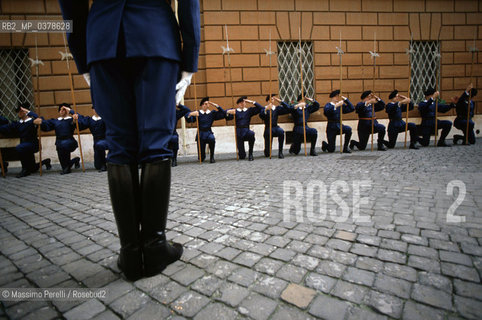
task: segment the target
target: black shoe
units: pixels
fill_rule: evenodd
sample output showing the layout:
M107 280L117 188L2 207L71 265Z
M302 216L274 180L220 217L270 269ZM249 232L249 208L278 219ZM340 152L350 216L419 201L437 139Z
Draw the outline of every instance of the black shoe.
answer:
M51 163L51 159L49 158L42 160L41 164L44 165L45 165L46 169L47 170L51 170L52 166Z
M411 143L409 147L409 149L412 149L417 150L420 148L415 144Z
M284 156L282 151L279 151L278 156L279 159L284 159Z
M4 172L5 174L9 171L8 170L9 163L6 161L3 162L4 168Z
M215 163L216 162L213 155L212 157L211 155L210 159L210 163Z
M177 165L177 158L173 158L171 164L172 167L176 167Z
M456 145L458 144L458 141L464 141L464 137L460 135L454 135L453 138L453 144Z
M379 144L378 145L377 150L380 151L385 151L387 150L383 144L383 143Z
M103 172L107 171L106 165L104 165L97 171L99 172Z
M270 154L269 151L265 150L264 153L265 157L269 157Z
M324 140L322 143L322 150L323 152L327 152L327 144Z
M121 245L119 257L117 263L119 268L128 280L133 281L140 279L143 275L143 271L142 254L140 236L140 194L137 164L132 165L124 164L122 165L109 163L107 167L107 175L112 206ZM151 201L155 201L154 197Z
M71 173L71 169L67 167L68 168L61 169L63 170L59 173L62 175L69 174Z
M343 150L343 153L351 154L352 153L349 148L345 146Z
M439 142L438 140L437 147L450 147L450 145L447 145L444 140L440 140Z
M311 149L310 152L310 156L317 156L318 155L314 149Z
M141 179L141 206L142 210L141 219L141 237L143 245L144 269L145 276L153 276L160 273L170 264L180 259L183 252L182 245L168 242L165 233L168 212L171 180L171 169L169 159L165 159L149 163L143 165Z
M31 174L30 173L28 170L24 169L22 169L20 173L15 176L18 178L20 178L25 177Z
M253 154L250 153L248 157L248 161L253 161L254 159Z
M80 167L80 158L78 157L74 157L76 158L72 159L74 164L75 169L81 168Z
M352 150L354 150L355 144L356 143L355 140L351 140L349 144L349 148Z

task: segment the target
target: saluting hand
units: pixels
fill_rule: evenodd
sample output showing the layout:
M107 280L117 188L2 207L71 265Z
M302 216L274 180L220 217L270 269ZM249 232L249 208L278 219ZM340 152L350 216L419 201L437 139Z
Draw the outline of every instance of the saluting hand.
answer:
M228 111L227 109L227 114L229 114L233 115L237 112L236 111L235 109L229 109Z
M199 112L197 111L192 111L194 112L190 112L188 115L188 117L194 116L197 117L199 116Z
M33 123L37 125L40 125L42 123L42 119L41 118L37 118L33 120Z

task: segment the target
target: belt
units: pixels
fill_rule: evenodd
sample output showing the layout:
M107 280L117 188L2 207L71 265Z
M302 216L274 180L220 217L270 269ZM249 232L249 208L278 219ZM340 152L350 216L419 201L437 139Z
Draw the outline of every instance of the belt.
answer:
M244 125L246 126L237 126L237 128L249 128L249 125Z
M58 135L57 140L64 140L73 139L73 136L59 136Z
M100 140L105 139L105 136L93 136L94 140Z
M338 123L341 121L337 120L328 120L329 123Z
M359 118L359 120L376 120L376 117L372 118Z
M36 139L23 138L20 138L20 142L23 143L25 142L38 143L38 139L34 138Z
M435 120L435 118L431 117L433 118L422 118L422 120Z
M204 132L210 132L211 130L211 128L199 128L199 131Z

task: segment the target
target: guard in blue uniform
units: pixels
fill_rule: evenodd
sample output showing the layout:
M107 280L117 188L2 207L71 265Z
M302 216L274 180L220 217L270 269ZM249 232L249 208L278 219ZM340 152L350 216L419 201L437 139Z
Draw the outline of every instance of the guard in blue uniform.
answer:
M180 259L183 250L181 245L168 243L165 232L168 212L171 180L171 163L172 151L167 147L176 124L175 110L191 81L192 74L197 71L200 42L200 11L199 0L178 0L178 22L169 1L151 0L95 0L89 9L90 0L59 0L64 20L73 20L73 33L69 35L69 45L80 73L92 80L91 93L98 113L106 123L106 137L109 147L107 159L108 182L112 205L121 244L118 266L128 280L133 280L161 273L168 265ZM142 171L139 179L139 163Z
M109 149L107 141L105 137L106 130L104 121L97 113L93 105L92 110L93 108L94 115L91 117L79 115L79 126L80 130L83 130L89 128L93 137L94 161L94 167L101 172L106 171L106 151Z
M353 149L355 145L360 150L365 150L372 130L372 114L374 121L374 134L378 134L377 147L378 151L387 151L384 145L389 143L383 140L386 132L385 125L379 124L373 112L384 110L385 106L385 102L371 92L373 91L368 90L362 93L361 97L362 101L357 104L355 108L359 118L358 127L357 126L359 142L352 140L350 143L350 149Z
M6 118L0 115L0 126L5 125L9 123L9 120ZM3 164L5 172L6 174L8 171L8 167L9 163L7 161L3 161Z
M176 129L178 120L187 115L191 110L185 106L181 104L178 104L176 108L176 124L173 131L171 138L169 142L169 147L172 151L173 153L172 157L171 166L173 167L177 166L177 156L179 148L179 136Z
M187 122L193 123L199 119L200 149L201 154L198 154L202 162L204 161L206 156L205 153L206 144L208 144L210 151L210 163L215 163L214 152L215 154L215 137L211 129L214 121L224 119L226 116L226 112L217 104L210 101L208 97L204 97L201 101L200 105L202 109L198 111L194 111L189 114L187 118ZM208 109L211 105L217 109L214 110ZM196 133L196 137L195 141L197 142L199 138Z
M420 102L418 106L419 111L422 118L421 127L421 131L422 137L419 141L422 146L428 146L430 142L430 136L435 134L435 120L436 100L440 95L438 91L436 92L434 88L430 88L425 91L425 100ZM450 131L452 126L452 122L448 120L437 120L437 131L441 129L442 130L440 138L436 146L443 147L450 147L445 143L445 139ZM438 103L438 113L446 113L455 106L452 104L442 104Z
M467 126L467 112L469 104L470 95L473 99L477 94L477 89L472 87L472 84L470 84L465 91L459 98L456 105L456 112L457 116L453 123L455 127L463 132L463 136L455 134L453 137L453 143L457 144L460 140L464 146L466 144ZM475 106L475 102L472 100L470 100L469 123L469 132L468 141L469 145L471 144L475 144L476 140L475 136L474 129L475 124L472 119L474 115Z
M246 96L242 96L236 101L238 108L236 109L231 109L227 110L226 120L232 120L235 113L236 119L236 127L237 143L238 153L239 159L245 159L246 157L244 142L248 141L249 148L248 159L250 161L254 161L253 152L255 140L255 132L249 129L251 118L260 113L263 107L255 101L248 100ZM254 104L254 107L246 107L246 103Z
M405 131L406 124L402 117L402 112L407 112L407 105L409 110L413 110L414 105L410 98L403 96L398 93L398 90L395 90L390 93L389 98L390 102L386 106L386 111L390 119L388 127L388 139L389 137L387 148L394 148L397 140L398 134ZM410 149L419 149L417 146L418 138L416 124L409 122L408 125L408 130L410 134Z
M325 105L324 110L324 114L328 120L326 132L327 136L328 144L324 140L322 143L322 151L331 153L335 151L336 140L336 136L340 134L340 111L342 107L343 115L354 111L355 109L353 105L346 97L340 96L340 90L334 90L330 95L331 101ZM342 134L345 134L345 139L343 147L343 153L351 153L348 147L352 134L352 127L343 124L342 130Z
M19 121L14 121L0 126L0 133L8 135L12 135L20 138L20 143L15 148L15 149L19 156L22 168L20 173L15 177L19 178L27 176L39 170L39 164L35 162L34 154L39 151L39 145L37 133L37 127L34 123L34 119L38 118L37 114L29 110L30 107L28 103L21 103L15 110L18 115ZM45 165L47 170L51 170L51 162L49 158L42 160L42 165Z
M289 153L292 154L298 155L301 149L301 145L304 141L303 112L305 115L305 120L306 136L307 142L311 142L310 156L317 156L315 149L317 138L317 130L308 126L308 120L310 115L320 109L320 104L316 100L309 98L305 97L310 103L302 102L302 97L303 96L299 95L297 101L299 102L295 106L291 106L282 101L281 104L289 109L294 121L294 126L293 130L294 134L294 140L289 150Z
M59 117L48 120L44 120L40 118L35 119L34 123L40 125L42 131L50 131L55 130L56 137L56 141L55 143L58 156L62 169L61 174L67 174L71 173L71 167L80 168L80 158L78 157L71 159L71 153L77 149L78 145L77 141L75 140L73 136L76 126L74 119L71 115L75 115L73 111L68 103L63 103L58 106Z
M272 96L270 101L270 96L265 97L268 104L259 114L260 118L264 121L265 125L264 135L265 146L264 153L265 157L270 157L270 152L269 148L270 144L270 135L269 131L270 125L270 117L271 119L271 141L274 137L278 137L278 158L282 159L284 158L283 151L283 147L285 134L283 129L278 125L278 119L279 115L290 114L290 109L286 106L280 104L277 106L273 105L276 100L279 104L281 101L279 98Z

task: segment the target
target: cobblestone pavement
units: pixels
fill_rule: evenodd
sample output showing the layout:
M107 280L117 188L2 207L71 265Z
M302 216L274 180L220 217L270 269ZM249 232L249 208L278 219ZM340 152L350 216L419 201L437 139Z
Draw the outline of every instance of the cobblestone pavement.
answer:
M312 319L482 319L482 144L476 146L411 150L396 149L385 152L355 152L351 155L322 154L317 157L287 156L284 160L266 159L258 154L254 162L232 160L232 155L219 156L216 164L197 164L193 158L181 158L174 172L167 237L185 245L183 259L171 265L160 275L130 283L121 277L115 263L119 246L107 188L106 174L91 170L61 176L57 170L16 180L14 168L6 179L0 179L0 288L36 287L45 288L107 288L107 294L104 298L76 301L1 301L0 318L48 319L62 317L69 319L165 319ZM344 220L341 209L348 210L349 217ZM461 217L465 222L446 222ZM367 220L355 219L357 213Z

